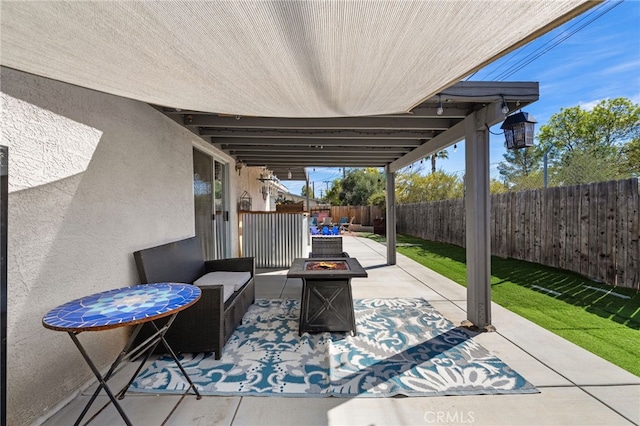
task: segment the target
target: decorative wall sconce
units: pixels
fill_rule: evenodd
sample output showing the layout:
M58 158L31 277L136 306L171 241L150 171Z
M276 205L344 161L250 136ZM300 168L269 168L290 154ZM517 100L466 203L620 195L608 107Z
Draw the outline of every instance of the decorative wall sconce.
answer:
M265 168L264 167L258 179L263 183L262 192L263 198L265 202L269 195L273 195L273 189L271 183L273 181L275 181L275 176L274 178L273 172Z
M242 211L251 211L252 205L252 199L250 195L247 191L244 191L241 196L239 200L239 210Z

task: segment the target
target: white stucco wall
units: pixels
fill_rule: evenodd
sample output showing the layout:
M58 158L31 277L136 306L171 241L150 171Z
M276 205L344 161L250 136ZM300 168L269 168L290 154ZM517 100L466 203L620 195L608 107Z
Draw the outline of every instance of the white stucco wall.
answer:
M271 197L269 197L265 200L262 194L262 184L259 180L262 169L261 167L248 167L244 166L240 171L235 173L237 184L236 198L239 199L244 191L248 192L252 199L252 211L266 211L275 210L275 208L271 209Z
M1 74L2 106L0 144L9 145L8 313L8 338L7 411L9 424L28 424L42 417L93 377L68 335L43 328L40 320L48 310L62 303L95 292L139 283L132 254L135 250L190 236L194 233L192 149L197 137L145 104L2 68ZM124 343L125 330L81 333L80 339L102 368L111 362ZM237 233L232 223L232 234L237 242Z

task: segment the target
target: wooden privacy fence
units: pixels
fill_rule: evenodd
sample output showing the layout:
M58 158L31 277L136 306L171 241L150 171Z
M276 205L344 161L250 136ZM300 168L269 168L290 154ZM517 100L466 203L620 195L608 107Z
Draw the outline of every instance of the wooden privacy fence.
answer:
M347 217L349 221L353 216L355 218L353 223L359 224L365 226L373 226L375 219L383 217L382 208L375 206L332 206L325 208L312 208L310 213L314 213L316 210L327 212L329 216L333 218L334 221L338 222L341 217Z
M491 249L493 255L519 259L572 271L599 282L640 290L640 220L638 188L638 179L624 180L491 195ZM465 223L463 198L425 203L398 205L396 211L398 232L430 240L465 246Z

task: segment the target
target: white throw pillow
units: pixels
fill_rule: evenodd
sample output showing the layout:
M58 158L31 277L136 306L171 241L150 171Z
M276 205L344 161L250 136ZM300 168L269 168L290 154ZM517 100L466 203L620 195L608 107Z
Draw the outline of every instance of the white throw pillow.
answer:
M194 282L194 284L200 287L204 287L214 285L232 285L234 291L240 290L251 278L251 273L247 271L240 272L226 271L214 271L206 274Z

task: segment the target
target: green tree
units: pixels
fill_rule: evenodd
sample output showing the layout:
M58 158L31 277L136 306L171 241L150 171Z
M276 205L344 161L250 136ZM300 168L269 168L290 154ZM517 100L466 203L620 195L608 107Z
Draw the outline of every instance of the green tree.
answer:
M340 195L342 191L342 179L335 179L332 183L330 188L328 189L323 198L323 201L331 205L341 205L341 200Z
M456 198L461 198L463 195L463 183L455 174L451 174L441 171L425 175L417 173L399 174L396 180L396 196L398 203L416 203L420 202Z
M576 184L629 177L637 169L634 164L628 164L629 154L633 158L634 140L640 138L640 106L625 98L601 100L591 111L583 110L580 106L564 109L551 117L548 123L540 127L538 138L542 150L549 150L549 173L552 184L557 185Z
M301 192L301 196L307 196L307 193L309 193L309 198L311 199L315 199L315 195L312 188L311 189L311 185L306 185L302 187Z
M621 166L622 170L630 176L635 177L640 177L640 138L634 138L625 145L622 150L623 158Z
M384 191L385 185L385 176L376 168L365 168L363 169L351 169L347 171L345 176L341 181L341 188L339 194L339 205L369 205L369 199L375 192Z
M491 178L493 179L490 179L490 184L489 189L491 194L505 193L509 191L509 189L506 184L496 179Z
M381 207L384 210L386 206L386 198L385 191L381 190L377 192L376 192L369 197L368 201L368 205Z
M434 173L436 172L436 160L439 159L448 159L448 154L447 150L442 150L435 153L430 156L431 164L431 172Z
M323 201L332 205L370 205L369 200L372 195L380 192L384 194L385 182L384 175L376 168L352 168L345 172L344 178L334 180L331 187L324 196Z
M503 155L504 160L498 164L498 170L503 179L506 186L511 190L518 190L540 188L543 186L543 180L540 172L541 160L543 153L538 147L530 147L521 149L509 150Z

